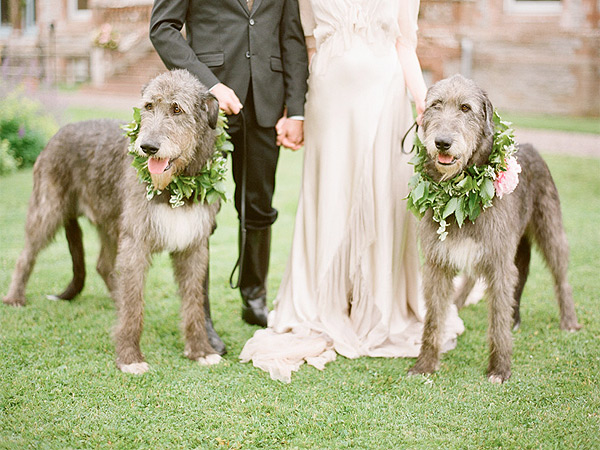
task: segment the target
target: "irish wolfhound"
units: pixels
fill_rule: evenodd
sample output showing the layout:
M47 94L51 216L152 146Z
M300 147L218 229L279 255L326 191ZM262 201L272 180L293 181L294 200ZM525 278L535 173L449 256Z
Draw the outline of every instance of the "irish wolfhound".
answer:
M34 185L27 216L25 246L18 260L4 304L25 305L25 287L38 253L53 237L60 226L64 225L73 263L74 277L67 289L57 297L70 300L82 290L85 274L82 239L77 217L84 214L97 228L102 243L97 268L116 303L118 318L116 330L116 365L124 372L141 374L149 369L140 349L144 305L143 292L145 278L153 252L170 251L182 301L183 331L185 335L185 356L202 364L218 364L220 357L208 342L203 305L203 283L208 261L208 241L220 205L188 202L177 209L169 205L169 192L165 191L149 201L146 197L146 185L139 182L128 151L128 141L116 121L96 120L67 125L58 131L38 158L34 167ZM186 71L178 70L159 75L143 89L141 124L134 152L149 158L154 186L162 190L176 174L196 175L214 153L214 130L218 115L218 102L199 81Z
M474 279L481 276L487 283L487 300L489 304L489 338L490 354L487 374L490 382L501 383L509 379L511 372L512 337L511 332L511 314L518 322L518 307L522 291L528 275L532 241L537 243L553 275L560 311L560 328L574 332L580 328L575 313L571 289L567 281L568 245L563 227L558 193L547 166L536 150L530 145L521 145L516 156L522 169L516 189L510 194L494 198L492 206L484 210L475 222L465 221L461 229L454 220L448 225L446 239L442 241L436 231L439 225L433 221L431 209L425 214L419 225L420 238L425 259L423 273L424 293L427 309L420 355L408 374L431 373L439 367L440 338L448 306L453 298L453 277L460 270L464 270ZM436 83L428 92L423 120L423 142L427 152L426 173L435 180L450 179L461 173L469 166L486 164L492 150L494 127L492 106L486 95L475 83L459 75Z

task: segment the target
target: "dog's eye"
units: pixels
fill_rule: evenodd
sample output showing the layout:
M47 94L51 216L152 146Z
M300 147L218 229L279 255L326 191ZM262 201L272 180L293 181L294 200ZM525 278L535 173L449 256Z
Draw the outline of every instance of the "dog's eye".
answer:
M147 111L152 111L153 107L153 104L151 103L146 103L144 107Z
M471 111L471 107L467 104L462 104L460 108L462 112L466 113L467 112Z
M183 113L183 111L179 106L179 105L175 103L175 104L172 105L172 112L174 115L178 115L182 113Z

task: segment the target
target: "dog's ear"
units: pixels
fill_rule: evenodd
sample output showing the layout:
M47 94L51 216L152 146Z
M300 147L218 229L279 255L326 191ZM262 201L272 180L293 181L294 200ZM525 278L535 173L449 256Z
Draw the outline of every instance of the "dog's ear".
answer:
M201 102L201 106L207 114L208 123L211 128L214 129L216 128L218 118L219 110L219 103L216 97L212 94L208 92L202 96Z
M141 96L143 97L145 92L148 87L148 85L151 83L147 83L143 85L141 89Z
M493 106L486 93L483 91L483 103L484 125L484 130L486 135L493 135L494 131L494 125L493 118L494 110Z

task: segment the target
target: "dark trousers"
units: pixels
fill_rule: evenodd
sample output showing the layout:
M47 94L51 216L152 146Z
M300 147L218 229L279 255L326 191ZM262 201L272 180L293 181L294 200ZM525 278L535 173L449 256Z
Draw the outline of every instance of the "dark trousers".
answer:
M244 127L241 113L236 116L229 116L229 132L234 148L232 157L233 163L233 175L235 183L235 205L239 216L241 209L242 185L243 151L246 151L246 228L250 230L269 228L275 221L277 217L277 210L272 207L272 200L275 187L275 176L279 153L279 148L276 143L276 132L274 127L266 128L259 126L256 119L255 107L251 88L250 87L243 109L245 124L247 147L244 149Z

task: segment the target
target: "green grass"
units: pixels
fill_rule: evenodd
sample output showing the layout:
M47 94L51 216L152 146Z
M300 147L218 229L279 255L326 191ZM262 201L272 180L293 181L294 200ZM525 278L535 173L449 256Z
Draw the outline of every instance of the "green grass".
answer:
M111 109L101 108L92 110L84 107L70 106L62 113L62 123L68 123L78 121L88 120L102 117L118 119L128 123L132 118L132 114L131 110Z
M502 116L504 120L512 122L515 127L520 128L555 130L595 134L600 134L600 118L596 117L574 117L534 114L523 114L519 113L503 112Z
M440 372L428 377L406 378L412 359L363 358L352 360L340 357L322 372L304 365L288 385L270 380L267 373L237 361L240 350L257 328L241 322L239 296L226 285L236 254L236 216L231 204L225 205L218 217L218 227L211 241L211 295L214 324L230 350L222 364L203 368L183 357L183 345L179 326L179 302L167 255L157 255L148 276L146 290L146 322L141 344L152 370L139 378L121 373L115 368L111 332L115 317L114 306L95 268L99 242L91 225L82 219L88 276L84 292L73 302L49 302L44 294L59 292L68 282L71 268L66 242L62 233L39 257L28 287L28 306L21 308L0 307L0 449L107 449L276 448L487 449L591 449L600 447L600 280L598 270L600 207L600 160L547 155L561 195L566 228L571 247L570 277L582 330L573 334L560 332L551 279L539 257L534 257L522 304L522 327L515 335L512 380L501 386L488 384L485 375L487 358L485 301L460 311L466 327L456 349L444 356ZM16 259L23 246L23 229L32 176L30 169L0 179L0 293L5 294ZM302 153L282 152L275 203L281 214L273 230L272 262L269 287L272 298L281 279L290 246L296 200L300 181Z

